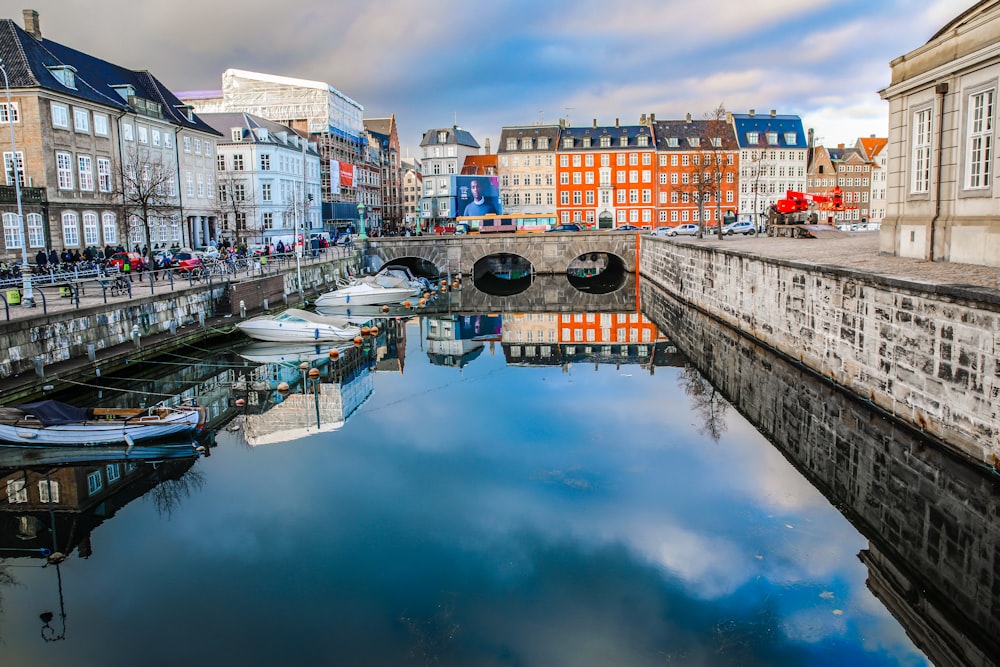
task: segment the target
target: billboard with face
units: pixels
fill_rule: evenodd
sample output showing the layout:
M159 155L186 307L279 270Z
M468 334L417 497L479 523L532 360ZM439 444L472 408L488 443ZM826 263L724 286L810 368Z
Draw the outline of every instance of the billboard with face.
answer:
M499 193L498 176L455 176L456 209L455 216L479 216L502 213Z

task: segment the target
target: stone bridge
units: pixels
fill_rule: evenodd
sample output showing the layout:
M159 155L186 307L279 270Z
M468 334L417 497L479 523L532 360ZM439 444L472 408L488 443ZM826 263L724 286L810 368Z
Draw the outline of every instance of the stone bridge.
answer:
M636 274L638 243L638 234L630 232L595 231L589 232L529 233L520 234L388 237L370 238L365 245L365 254L370 257L378 256L385 264L407 258L423 259L435 265L441 274L452 273L471 275L476 262L489 256L502 254L519 256L530 262L535 274L565 274L569 265L578 258L583 259L595 253L603 253L618 260L627 273Z

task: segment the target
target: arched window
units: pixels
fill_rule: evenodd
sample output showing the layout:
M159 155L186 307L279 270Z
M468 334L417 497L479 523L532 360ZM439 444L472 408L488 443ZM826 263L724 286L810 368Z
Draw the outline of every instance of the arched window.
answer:
M79 219L77 213L70 211L62 213L63 243L63 247L78 247L80 244Z
M116 245L118 242L118 234L116 216L113 212L104 212L102 215L102 223L104 243L108 245Z
M34 248L45 248L44 219L40 213L30 213L26 216L29 247Z
M3 229L5 246L7 250L20 250L23 245L23 241L19 216L15 213L9 212L3 214Z
M96 213L91 211L83 212L83 233L84 245L88 247L99 245L99 240L98 217Z

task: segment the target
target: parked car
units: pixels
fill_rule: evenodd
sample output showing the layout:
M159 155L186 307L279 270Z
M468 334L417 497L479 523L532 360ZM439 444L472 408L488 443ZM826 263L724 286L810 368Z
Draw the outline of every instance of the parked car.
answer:
M193 251L197 254L196 255L203 259L217 259L219 256L219 250L214 246L200 246Z
M191 251L186 249L182 249L173 253L171 265L177 271L184 273L190 272L192 269L201 265L201 259Z
M625 224L627 225L622 225L615 228L614 227L615 231L641 231L641 228L637 226L629 224Z
M668 234L669 236L686 235L696 236L699 231L699 224L687 223L689 224L683 224L673 228Z
M725 226L723 229L723 233L727 235L741 234L746 235L752 235L756 234L756 229L753 223L749 221L738 221Z
M546 230L546 232L579 232L583 230L580 225L573 223L567 223L558 225Z
M124 263L128 263L130 272L140 271L144 268L145 263L141 254L133 252L122 252L113 254L108 263L120 271L124 271Z
M673 232L674 228L669 226L663 226L655 229L652 233L657 236L669 236Z

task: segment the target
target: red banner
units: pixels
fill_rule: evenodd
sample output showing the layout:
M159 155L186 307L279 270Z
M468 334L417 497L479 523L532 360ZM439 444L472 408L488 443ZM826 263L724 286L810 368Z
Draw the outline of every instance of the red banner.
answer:
M339 169L340 173L340 185L343 187L355 187L355 174L354 165L340 161Z

